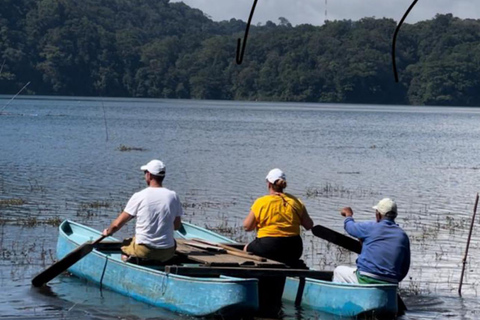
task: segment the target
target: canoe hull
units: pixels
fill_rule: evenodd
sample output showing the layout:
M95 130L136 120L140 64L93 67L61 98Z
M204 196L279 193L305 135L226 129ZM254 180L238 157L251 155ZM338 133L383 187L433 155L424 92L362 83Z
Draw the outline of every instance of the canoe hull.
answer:
M397 301L397 286L388 284L382 285L363 285L335 283L331 282L313 279L306 279L302 298L301 305L323 312L340 316L353 317L365 314L371 314L385 316L394 315L398 312ZM287 278L283 294L283 299L287 301L295 302L300 282L297 278Z
M302 294L301 305L322 312L340 316L356 316L364 314L386 315L387 316L394 315L398 312L397 301L397 285L363 285L341 284L307 278L305 282L305 286ZM215 233L185 222L183 229L176 233L178 237L189 239L196 238L202 238L210 241L236 244L236 242L230 239ZM296 301L299 284L299 280L295 278L286 278L282 299L285 301L294 302Z
M94 250L67 270L73 274L101 286L146 303L172 311L195 316L203 316L215 314L226 315L251 314L258 309L258 281L254 279L244 279L228 277L212 278L202 278L181 276L121 261L119 253L110 254ZM57 258L61 259L84 242L98 237L100 233L94 230L72 222L64 221L60 227L60 232L57 244ZM110 236L107 240L116 240Z

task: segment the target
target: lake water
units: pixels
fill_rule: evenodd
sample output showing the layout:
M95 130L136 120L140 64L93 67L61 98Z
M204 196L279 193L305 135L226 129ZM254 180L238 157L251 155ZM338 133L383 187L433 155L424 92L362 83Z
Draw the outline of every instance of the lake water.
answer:
M397 200L399 211L397 222L409 233L412 249L412 265L408 277L401 283L402 295L410 311L400 319L477 319L480 312L478 297L480 250L480 227L476 224L473 231L461 299L457 293L463 258L480 175L480 109L388 106L269 103L127 99L56 98L49 97L17 98L5 108L0 116L0 280L0 319L181 319L185 317L157 309L114 293L99 289L73 277L61 276L51 281L48 291L31 288L30 279L53 262L58 231L53 222L69 218L102 231L121 210L132 193L144 187L143 175L139 167L155 157L163 160L167 167L166 186L178 192L186 210L184 220L218 231L243 243L253 239L254 235L243 232L241 224L255 198L266 193L265 177L270 168L279 167L287 173L288 191L303 199L315 223L343 232L343 220L339 213L341 206L352 206L357 220L373 219L374 211L370 208L386 195ZM355 256L305 232L304 236L304 259L309 267L331 271L338 264L354 264ZM324 319L323 315L285 305L281 319ZM116 235L121 238L134 232L132 222ZM10 98L4 96L0 98L0 111Z

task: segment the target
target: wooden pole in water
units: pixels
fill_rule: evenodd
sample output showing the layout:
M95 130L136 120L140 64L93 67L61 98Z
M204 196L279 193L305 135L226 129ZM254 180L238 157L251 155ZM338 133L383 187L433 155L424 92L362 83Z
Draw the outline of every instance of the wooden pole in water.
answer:
M462 270L460 280L459 287L458 291L460 297L461 295L461 289L462 287L464 274L466 263L471 236L474 224L479 198L479 194L477 193L474 207L472 219L466 246L465 254L464 254Z
M5 58L4 60L1 67L0 68L0 75L2 73L6 60Z

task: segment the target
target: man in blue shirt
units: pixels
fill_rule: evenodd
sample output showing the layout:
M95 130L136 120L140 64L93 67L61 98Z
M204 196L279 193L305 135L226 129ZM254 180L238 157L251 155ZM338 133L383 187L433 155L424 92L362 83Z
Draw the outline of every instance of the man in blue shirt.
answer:
M342 208L341 215L345 217L344 227L348 234L362 241L362 250L356 262L357 268L342 266L337 267L334 271L333 282L369 284L390 283L398 284L407 275L410 265L410 245L408 236L394 221L397 216L397 206L395 202L389 198L383 198L377 205L372 208L375 209L376 221L360 222L355 222L353 218L353 210L349 207Z

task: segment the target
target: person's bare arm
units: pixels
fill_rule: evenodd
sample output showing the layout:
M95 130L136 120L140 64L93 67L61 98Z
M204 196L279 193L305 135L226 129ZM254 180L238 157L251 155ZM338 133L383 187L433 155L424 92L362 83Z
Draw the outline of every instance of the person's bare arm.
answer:
M252 231L256 229L256 222L255 215L253 211L250 211L250 212L243 222L243 226L245 231Z
M174 230L179 230L181 226L181 217L179 216L177 216L174 221Z
M122 228L126 223L132 219L133 219L133 216L124 211L111 223L109 227L104 230L102 234L105 235L111 235L113 234Z
M305 209L304 212L301 217L301 225L307 230L309 230L313 228L314 224L313 220L312 220L307 211L305 207Z

